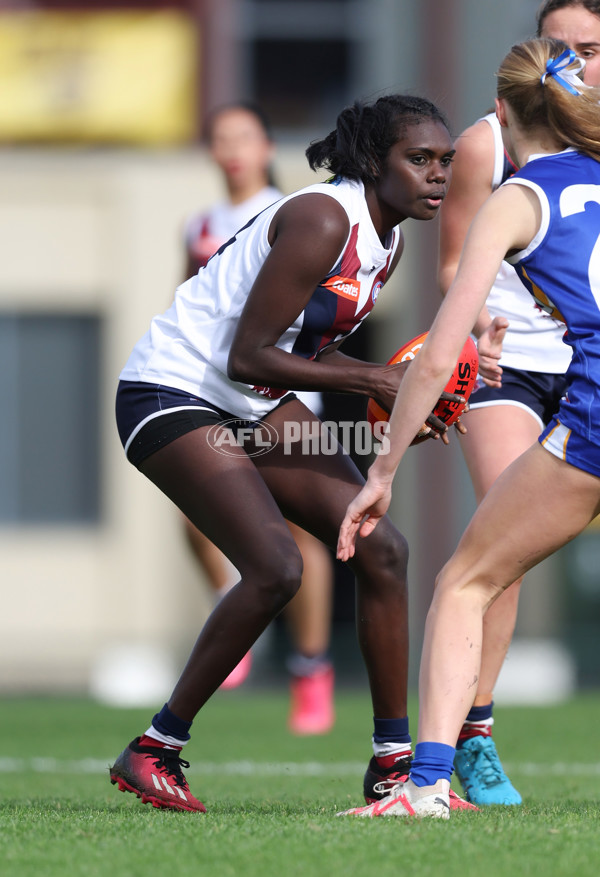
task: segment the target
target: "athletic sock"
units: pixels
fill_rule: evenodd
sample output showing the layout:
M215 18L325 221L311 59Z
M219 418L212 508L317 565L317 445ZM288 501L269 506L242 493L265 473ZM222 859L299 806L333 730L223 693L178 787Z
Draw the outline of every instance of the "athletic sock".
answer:
M453 770L455 747L435 742L423 742L417 744L415 748L415 754L410 771L410 778L418 787L434 785L440 779L450 780Z
M327 653L324 652L311 657L296 650L286 658L286 666L289 673L295 677L310 677L318 674L330 669L332 665Z
M150 728L145 732L144 737L149 738L160 743L166 748L180 749L189 741L190 737L189 731L191 727L192 723L184 720L173 714L165 704L160 712L154 716Z
M396 762L412 755L412 746L409 731L409 718L407 716L397 719L382 719L374 717L374 730L372 741L374 755L380 767L387 768L393 766Z
M181 751L183 745L176 745L173 743L166 743L161 740L159 740L154 737L149 735L149 733L144 733L139 740L139 745L144 746L161 749L170 749L178 751ZM148 730L152 732L152 729Z
M460 731L457 746L459 748L467 740L477 736L492 737L492 727L494 722L493 715L493 701L488 704L480 706L475 706L471 708Z

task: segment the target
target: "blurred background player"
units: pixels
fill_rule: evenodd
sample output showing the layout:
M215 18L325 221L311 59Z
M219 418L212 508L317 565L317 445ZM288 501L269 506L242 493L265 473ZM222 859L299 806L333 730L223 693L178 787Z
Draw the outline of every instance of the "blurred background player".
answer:
M186 265L185 279L193 276L224 243L257 214L283 196L275 184L272 169L275 148L268 120L260 108L250 103L241 102L220 107L211 114L207 128L208 146L213 160L221 172L228 197L207 211L191 216L185 227ZM291 676L291 701L288 727L295 734L320 734L328 732L334 724L334 671L329 655L333 591L333 564L329 549L309 533L288 522L291 531L303 557L304 569L301 588L285 609L285 621L294 648L286 663ZM237 572L217 547L211 542L188 520L184 519L187 539L195 557L202 568L218 601L239 579ZM245 681L251 669L252 655L249 651L220 687L234 689ZM322 413L322 394L301 391L296 393L319 417Z
M555 412L566 387L564 374L571 360L571 350L563 342L564 324L541 309L520 282L513 267L505 261L473 331L479 337L480 381L470 399L470 407L463 419L468 430L461 443L478 504L501 472L535 441ZM459 737L454 766L469 801L478 804L521 804L521 797L504 772L492 738L493 692L516 625L520 580L502 594L485 615L482 662L476 698ZM517 169L504 149L499 121L492 112L464 131L457 141L452 184L441 214L440 265L439 278L442 291L445 295L455 275L468 227L484 200ZM600 85L600 0L547 0L538 10L538 35L562 40L587 61L583 78L588 85ZM501 344L502 385L494 378L495 355ZM495 328L490 335L480 336L491 325Z

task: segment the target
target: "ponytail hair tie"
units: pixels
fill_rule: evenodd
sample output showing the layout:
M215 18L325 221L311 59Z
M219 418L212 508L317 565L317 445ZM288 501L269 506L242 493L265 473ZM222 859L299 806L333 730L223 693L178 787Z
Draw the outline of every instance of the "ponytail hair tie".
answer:
M546 71L541 78L541 83L544 84L547 76L552 76L561 86L574 95L580 95L585 86L577 74L582 72L585 66L585 61L577 56L574 51L570 49L566 49L559 57L548 59L546 63ZM568 70L565 69L576 60L578 67Z

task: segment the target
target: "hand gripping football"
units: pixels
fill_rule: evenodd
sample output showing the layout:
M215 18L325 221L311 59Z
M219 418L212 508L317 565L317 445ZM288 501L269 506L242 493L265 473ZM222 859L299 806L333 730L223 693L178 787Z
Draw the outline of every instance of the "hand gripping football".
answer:
M470 336L463 347L450 379L444 388L446 392L463 396L468 401L476 381L478 369L478 355L476 346ZM466 408L466 404L459 404L449 401L439 401L432 412L448 426L456 422ZM419 352L428 333L426 332L417 336L402 346L387 363L393 364L412 360ZM385 422L389 420L389 415L374 399L370 398L367 407L367 419L372 428L376 422L381 421ZM414 441L419 440L419 435Z

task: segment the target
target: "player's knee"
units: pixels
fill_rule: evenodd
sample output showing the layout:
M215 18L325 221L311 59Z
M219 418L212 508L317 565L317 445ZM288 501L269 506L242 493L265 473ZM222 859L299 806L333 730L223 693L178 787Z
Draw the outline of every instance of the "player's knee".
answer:
M262 564L260 568L254 570L254 581L259 593L259 599L274 612L280 612L295 595L301 586L303 566L302 556L294 544L292 547L274 552L267 563Z
M296 549L292 552L288 552L280 566L276 583L276 588L282 602L282 605L286 605L297 593L301 585L303 570L303 562L301 553Z
M502 592L503 588L500 582L496 581L493 575L484 575L471 568L456 569L451 560L442 569L436 578L435 585L435 593L437 597L446 597L458 599L462 601L467 600L473 605L478 605L484 612Z
M405 576L408 563L408 545L407 541L401 533L394 527L390 525L389 527L383 528L380 534L379 544L373 546L377 557L377 561L382 568L391 572L396 575ZM377 529L373 532L377 533Z
M375 580L390 578L405 585L406 581L408 561L408 544L403 535L390 524L387 528L382 522L364 542L357 541L357 545L360 546L360 560L366 573Z

